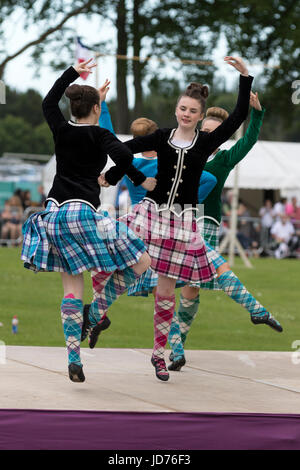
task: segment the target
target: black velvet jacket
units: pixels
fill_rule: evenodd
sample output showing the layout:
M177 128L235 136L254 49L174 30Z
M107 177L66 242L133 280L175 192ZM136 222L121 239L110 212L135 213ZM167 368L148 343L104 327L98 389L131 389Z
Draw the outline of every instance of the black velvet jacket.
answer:
M210 133L196 130L193 141L190 146L182 149L171 143L175 129L159 129L150 135L135 138L124 143L134 153L152 150L157 151L158 155L157 185L153 192L147 192L146 197L157 203L160 208L170 209L177 213L184 209L186 205L196 208L198 199L197 194L200 177L206 162L211 153L232 136L246 118L248 113L250 93L253 77L240 75L239 93L236 107L226 120L215 130ZM132 165L126 174L133 180L139 177L138 171Z
M59 204L72 201L84 201L96 209L100 203L100 188L97 180L107 162L108 154L117 165L106 172L106 179L110 185L114 185L123 177L130 166L133 158L132 152L114 136L111 132L96 125L77 124L70 121L66 121L59 108L58 104L65 90L79 75L74 68L70 66L55 83L43 101L42 108L48 124L53 134L57 166L56 173L51 189L46 200L53 200ZM131 177L135 185L141 184L147 178L140 172Z

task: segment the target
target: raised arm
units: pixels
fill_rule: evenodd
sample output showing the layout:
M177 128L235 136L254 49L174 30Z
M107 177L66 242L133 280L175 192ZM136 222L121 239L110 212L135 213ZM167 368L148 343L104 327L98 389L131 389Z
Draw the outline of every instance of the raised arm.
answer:
M105 100L110 87L109 88L110 82L107 78L103 85L99 88L99 92L101 104L101 112L99 120L99 125L104 128L110 131L112 134L116 135L113 126L109 110Z
M60 110L59 106L59 102L68 86L79 77L81 73L86 72L91 73L91 69L97 64L92 64L90 63L92 59L89 60L76 65L75 67L71 66L58 78L44 99L42 103L42 107L45 118L54 136L55 137L58 130L61 124L66 121L63 115Z
M102 127L108 130L115 135L115 132L112 123L111 118L108 107L105 101L101 102L101 114L99 119L99 123L100 127Z
M258 139L264 116L265 110L260 104L257 93L255 94L251 91L250 101L250 105L252 108L251 115L251 119L248 127L246 131L244 136L237 141L236 144L229 149L224 151L224 160L229 168L233 168L237 164L247 155Z
M248 112L251 87L253 79L248 73L248 71L242 59L230 56L225 58L225 61L234 67L240 72L239 89L239 94L235 108L226 120L212 132L206 134L205 143L207 150L211 153L220 145L230 138L235 133L247 116Z
M80 76L72 66L64 72L60 78L58 78L44 99L42 103L42 107L45 118L55 138L55 136L62 122L65 122L65 118L61 112L58 104L64 93L67 87L75 80Z

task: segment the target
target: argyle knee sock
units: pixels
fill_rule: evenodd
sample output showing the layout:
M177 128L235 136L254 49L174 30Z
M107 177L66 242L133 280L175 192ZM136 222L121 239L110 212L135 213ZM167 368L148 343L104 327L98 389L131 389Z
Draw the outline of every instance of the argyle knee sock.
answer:
M105 316L107 311L114 301L128 289L128 287L135 283L136 279L141 275L136 274L132 268L129 267L122 271L115 271L108 280L99 294L96 292L94 299L90 307L89 314L89 318L92 328Z
M182 342L184 346L189 331L197 313L199 306L200 299L199 295L192 299L186 299L181 293L180 300L180 305L178 311L178 316L181 334Z
M103 271L99 272L100 271L91 271L92 284L93 288L93 299L94 299L98 297L113 274L113 272L107 272ZM106 315L105 313L102 317L103 320Z
M176 356L176 361L179 357L184 355L184 350L181 337L180 327L177 313L174 310L174 313L171 324L168 339L168 341L171 347L172 351L173 361Z
M63 327L64 334L66 343L68 355L68 364L73 363L81 365L80 354L80 349L81 335L83 319L83 305L82 300L69 296L63 298L61 306L61 315Z
M168 339L170 328L175 308L175 294L169 297L156 294L155 301L154 324L154 343L153 356L163 359L165 347Z
M103 271L99 272L99 271L92 270L91 272L91 276L93 289L93 293L94 297L95 297L100 294L103 289L111 276L112 276L113 272L107 272Z
M217 278L218 283L224 292L236 302L238 303L248 310L252 318L263 316L270 313L247 291L245 287L237 277L232 271L227 271Z
M172 348L173 355L175 360L179 359L179 357L184 355L184 345L189 331L192 323L197 313L200 299L199 295L192 299L187 299L181 293L180 298L180 303L177 315L174 315L172 322L169 338L169 342Z

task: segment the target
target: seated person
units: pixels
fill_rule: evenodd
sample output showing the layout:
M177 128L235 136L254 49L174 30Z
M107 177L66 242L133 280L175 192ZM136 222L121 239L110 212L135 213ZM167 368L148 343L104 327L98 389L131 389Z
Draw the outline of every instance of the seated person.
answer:
M8 240L17 241L21 237L22 225L22 219L23 211L22 207L18 204L18 200L13 195L9 200L5 201L4 209L1 214L1 240Z
M287 256L289 251L289 244L295 231L295 229L289 218L286 214L282 214L279 219L273 225L271 229L271 234L273 239L275 243L275 258L283 258Z

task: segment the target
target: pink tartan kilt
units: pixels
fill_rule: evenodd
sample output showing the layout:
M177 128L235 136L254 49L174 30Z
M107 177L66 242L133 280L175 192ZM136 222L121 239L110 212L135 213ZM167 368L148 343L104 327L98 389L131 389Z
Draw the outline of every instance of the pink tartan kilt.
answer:
M206 254L205 246L196 221L191 212L178 216L169 211L157 211L156 204L146 199L144 199L141 203L137 204L130 213L123 216L120 220L128 225L129 228L134 231L136 235L144 241L151 259L151 267L157 274L179 280L191 282L208 282L214 278L216 272L214 266L210 263Z

